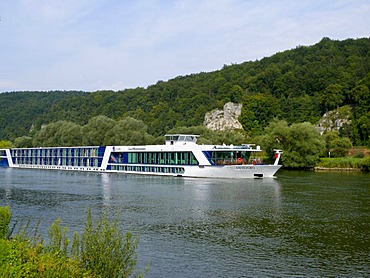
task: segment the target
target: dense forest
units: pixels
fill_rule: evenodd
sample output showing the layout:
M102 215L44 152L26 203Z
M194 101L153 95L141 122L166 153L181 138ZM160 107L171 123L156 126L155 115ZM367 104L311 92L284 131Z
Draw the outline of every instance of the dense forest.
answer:
M166 82L160 81L146 88L127 89L119 91L75 92L56 91L50 92L8 92L0 94L0 140L14 141L18 137L35 135L45 125L58 122L83 126L88 124L90 120L102 115L116 121L134 119L146 124L146 132L155 138L171 130L182 127L199 126L203 124L205 113L216 108L220 108L227 102L243 103L242 114L239 119L243 126L244 132L250 136L262 135L265 129L272 121L277 119L286 121L288 125L306 122L314 124L328 111L344 106L351 107L351 124L340 131L342 136L348 137L353 145L370 145L370 38L350 39L339 41L323 38L320 42L312 46L301 46L255 61L251 61L240 64L225 65L222 69L207 73L203 72L186 76L180 76Z

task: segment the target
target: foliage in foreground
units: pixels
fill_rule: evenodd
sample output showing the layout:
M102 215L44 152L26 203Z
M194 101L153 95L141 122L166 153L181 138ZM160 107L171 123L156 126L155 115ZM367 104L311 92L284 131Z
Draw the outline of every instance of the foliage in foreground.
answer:
M94 225L90 211L88 214L84 230L80 236L75 232L71 247L70 245L71 241L67 236L67 228L61 227L59 219L54 222L49 229L48 234L48 241L45 241L36 235L32 236L26 236L27 232L27 225L19 229L20 232L11 237L10 227L11 213L9 207L0 207L0 269L1 277L115 277L130 277L135 275L139 277L143 277L144 273L135 273L135 268L137 261L137 255L135 251L138 243L138 238L133 236L131 232L123 233L119 227L117 220L109 222L106 214Z

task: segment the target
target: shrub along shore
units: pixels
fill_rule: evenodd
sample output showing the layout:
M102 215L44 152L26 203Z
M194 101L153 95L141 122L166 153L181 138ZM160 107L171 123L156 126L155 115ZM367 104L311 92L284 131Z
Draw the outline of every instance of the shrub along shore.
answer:
M135 271L137 260L136 248L138 243L138 238L133 236L131 232L123 233L118 224L117 220L109 221L106 213L94 224L89 210L84 230L80 236L75 232L72 242L67 236L68 229L61 226L59 218L52 224L48 231L48 239L44 240L37 232L38 226L30 232L30 221L18 228L18 232L14 233L16 226L10 227L12 215L9 207L0 207L0 269L1 277L82 277L86 278L105 277L143 277L148 270L149 264L145 271Z

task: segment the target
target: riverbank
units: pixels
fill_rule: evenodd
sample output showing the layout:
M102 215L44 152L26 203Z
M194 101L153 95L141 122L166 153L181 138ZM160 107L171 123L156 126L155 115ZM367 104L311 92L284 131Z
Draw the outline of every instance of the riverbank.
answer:
M317 171L360 171L369 172L370 170L370 157L361 158L349 157L343 157L339 158L320 158L320 160L316 166L313 168Z
M344 168L336 167L332 168L326 167L320 167L318 166L313 168L315 169L313 170L318 171L331 171L348 172L362 172L362 169L358 168Z

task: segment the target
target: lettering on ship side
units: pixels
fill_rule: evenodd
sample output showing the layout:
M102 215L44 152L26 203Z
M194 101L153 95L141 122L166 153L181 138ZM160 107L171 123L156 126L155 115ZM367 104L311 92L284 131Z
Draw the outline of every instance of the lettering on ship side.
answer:
M236 166L236 169L239 170L246 170L249 169L247 170L254 169L256 168L253 166Z

